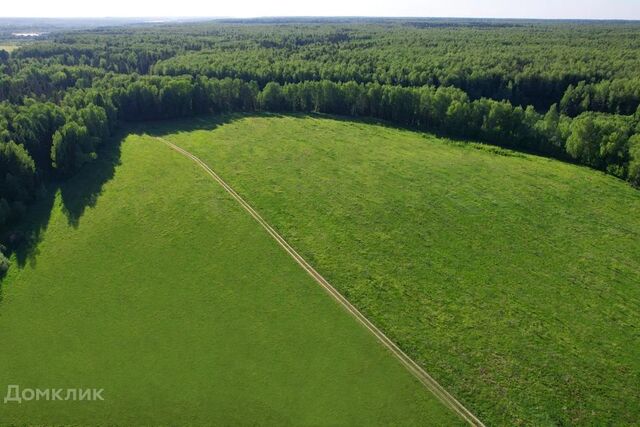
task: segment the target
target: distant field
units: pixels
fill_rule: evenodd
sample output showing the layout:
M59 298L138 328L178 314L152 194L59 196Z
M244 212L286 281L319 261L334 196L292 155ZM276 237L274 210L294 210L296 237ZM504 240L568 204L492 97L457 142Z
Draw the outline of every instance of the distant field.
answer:
M154 138L131 134L120 148L83 170L53 197L44 199L24 226L41 237L31 250L14 255L12 268L2 284L0 308L0 390L4 399L9 384L32 389L103 388L104 401L39 401L0 403L0 425L315 425L329 423L339 425L447 425L460 423L369 334L317 286L255 222L198 167Z
M298 250L345 295L488 425L633 425L640 419L640 213L640 192L621 181L587 169L547 159L440 140L436 138L389 127L315 117L238 116L219 121L194 120L152 129L203 159L257 209Z
M20 46L15 45L5 44L0 44L0 50L4 50L8 52L11 52L19 47Z

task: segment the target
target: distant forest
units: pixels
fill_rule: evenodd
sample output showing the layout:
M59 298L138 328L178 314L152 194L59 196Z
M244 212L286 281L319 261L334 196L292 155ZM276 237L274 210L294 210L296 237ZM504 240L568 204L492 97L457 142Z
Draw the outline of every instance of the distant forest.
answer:
M85 30L53 31L9 53L0 49L0 228L21 217L42 186L52 180L64 179L98 156L98 149L122 122L169 119L211 113L268 111L279 112L317 112L359 117L373 117L409 127L544 155L589 166L640 186L640 23L471 20L352 20L303 20L237 21L180 24L111 26Z

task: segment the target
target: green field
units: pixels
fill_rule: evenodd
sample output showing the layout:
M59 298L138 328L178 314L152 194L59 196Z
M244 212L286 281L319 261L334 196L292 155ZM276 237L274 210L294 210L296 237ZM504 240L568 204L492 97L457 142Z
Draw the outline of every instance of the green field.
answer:
M37 401L0 403L0 425L205 425L321 425L447 425L461 422L423 387L398 361L332 299L201 169L154 138L133 134L65 184L52 197L44 197L23 227L38 237L32 246L13 255L13 266L3 282L0 309L0 389L4 399L8 384L33 389L103 388L104 401Z
M640 193L623 182L595 171L547 159L482 146L457 143L390 127L316 117L236 116L221 121L193 120L180 124L164 124L148 130L162 135L203 159L261 213L313 266L488 425L633 425L640 417Z

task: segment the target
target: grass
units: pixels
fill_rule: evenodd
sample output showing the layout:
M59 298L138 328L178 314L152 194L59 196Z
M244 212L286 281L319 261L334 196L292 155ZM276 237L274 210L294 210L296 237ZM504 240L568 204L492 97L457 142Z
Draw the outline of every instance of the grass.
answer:
M10 53L11 52L19 47L18 45L6 45L0 44L0 50L4 50Z
M104 163L91 165L35 210L30 220L39 237L29 252L13 255L13 265L2 285L3 298L0 304L0 389L4 398L9 384L27 388L104 388L104 401L42 401L0 403L0 425L312 425L323 424L350 425L454 425L460 421L407 372L396 359L317 286L255 222L196 165L149 136L133 134L123 142L120 153L102 157Z
M640 415L640 192L616 179L588 169L534 156L482 149L392 127L316 117L235 116L222 125L202 119L158 126L154 130L203 159L244 197L334 285L430 373L489 425L634 425Z

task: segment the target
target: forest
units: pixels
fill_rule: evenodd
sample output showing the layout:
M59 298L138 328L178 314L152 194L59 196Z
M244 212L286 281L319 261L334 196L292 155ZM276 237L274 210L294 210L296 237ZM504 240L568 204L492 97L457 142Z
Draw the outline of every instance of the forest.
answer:
M224 21L186 24L140 25L53 32L10 52L0 49L0 229L6 231L0 241L7 243L6 230L26 212L43 185L72 176L85 164L96 159L101 145L124 123L230 112L300 112L376 118L401 126L543 155L591 167L640 187L640 58L637 54L640 26L636 23L590 23L570 22L409 20L393 19L344 21ZM0 270L5 269L6 260L0 258Z

